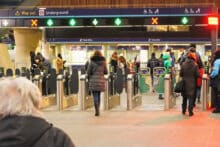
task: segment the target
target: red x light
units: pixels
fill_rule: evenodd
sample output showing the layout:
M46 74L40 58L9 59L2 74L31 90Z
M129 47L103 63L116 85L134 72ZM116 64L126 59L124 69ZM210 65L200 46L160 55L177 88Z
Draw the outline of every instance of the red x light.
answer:
M219 24L218 19L218 17L216 16L209 16L208 19L208 25L210 25L215 26Z

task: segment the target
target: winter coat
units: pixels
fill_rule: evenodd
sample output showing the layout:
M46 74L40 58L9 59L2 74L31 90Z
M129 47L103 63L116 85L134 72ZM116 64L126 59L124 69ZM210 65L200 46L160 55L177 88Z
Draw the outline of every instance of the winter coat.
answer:
M63 60L59 57L57 57L56 60L56 71L58 74L60 70L63 70L64 64L63 65Z
M204 74L204 70L205 69L201 68L199 70L199 77L197 79L197 87L201 87L202 83L202 75Z
M73 147L75 146L72 142L70 138L61 130L57 128L54 127L45 120L41 118L37 117L27 116L7 116L7 117L0 119L0 147Z
M216 59L214 62L211 74L210 75L211 79L212 78L216 77L219 73L220 69L220 59Z
M196 81L199 76L199 72L198 65L196 65L193 59L190 59L188 58L182 63L180 71L180 75L184 81L184 92L182 94L188 97L193 98L195 94L196 88Z
M159 61L156 57L153 57L148 61L147 66L148 67L150 68L150 73L153 74L153 70L155 67L159 67L160 66L160 62Z
M105 91L105 83L104 74L107 74L108 73L106 64L105 59L105 58L101 56L102 57L98 56L93 56L90 61L90 63L88 67L87 71L89 82L89 90L94 91Z
M170 57L170 55L166 54L164 54L163 57L164 64L165 70L165 74L169 74L171 71L172 63Z

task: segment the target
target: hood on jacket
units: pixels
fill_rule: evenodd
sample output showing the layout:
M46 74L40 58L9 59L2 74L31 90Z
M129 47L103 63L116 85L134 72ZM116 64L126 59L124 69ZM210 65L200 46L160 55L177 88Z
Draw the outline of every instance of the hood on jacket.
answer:
M168 54L164 54L162 58L164 59L162 60L166 60L170 59L170 55Z
M91 56L91 61L92 61L97 64L103 64L105 61L105 57L101 56L93 56L92 58Z
M47 122L43 119L37 117L27 116L10 116L0 119L0 143L0 147L32 147L48 129L51 128L52 125Z

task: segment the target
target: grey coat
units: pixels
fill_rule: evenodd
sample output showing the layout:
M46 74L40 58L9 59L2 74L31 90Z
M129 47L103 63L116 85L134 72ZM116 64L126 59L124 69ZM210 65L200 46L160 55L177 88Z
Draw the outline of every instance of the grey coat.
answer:
M90 61L87 71L88 76L89 80L89 90L94 91L105 91L105 83L104 74L107 74L108 73L106 64L105 59L104 57L97 56L93 56Z
M181 66L180 75L184 81L184 92L182 94L185 96L192 98L194 97L196 90L196 81L198 76L199 78L199 72L198 65L195 64L193 59L188 59L187 57L187 59Z

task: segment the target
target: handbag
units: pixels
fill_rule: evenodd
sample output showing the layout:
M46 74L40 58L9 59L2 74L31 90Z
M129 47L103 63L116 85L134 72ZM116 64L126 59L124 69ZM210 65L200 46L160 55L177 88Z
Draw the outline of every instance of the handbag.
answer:
M177 82L174 89L174 92L179 93L183 92L184 90L184 80L181 80Z

